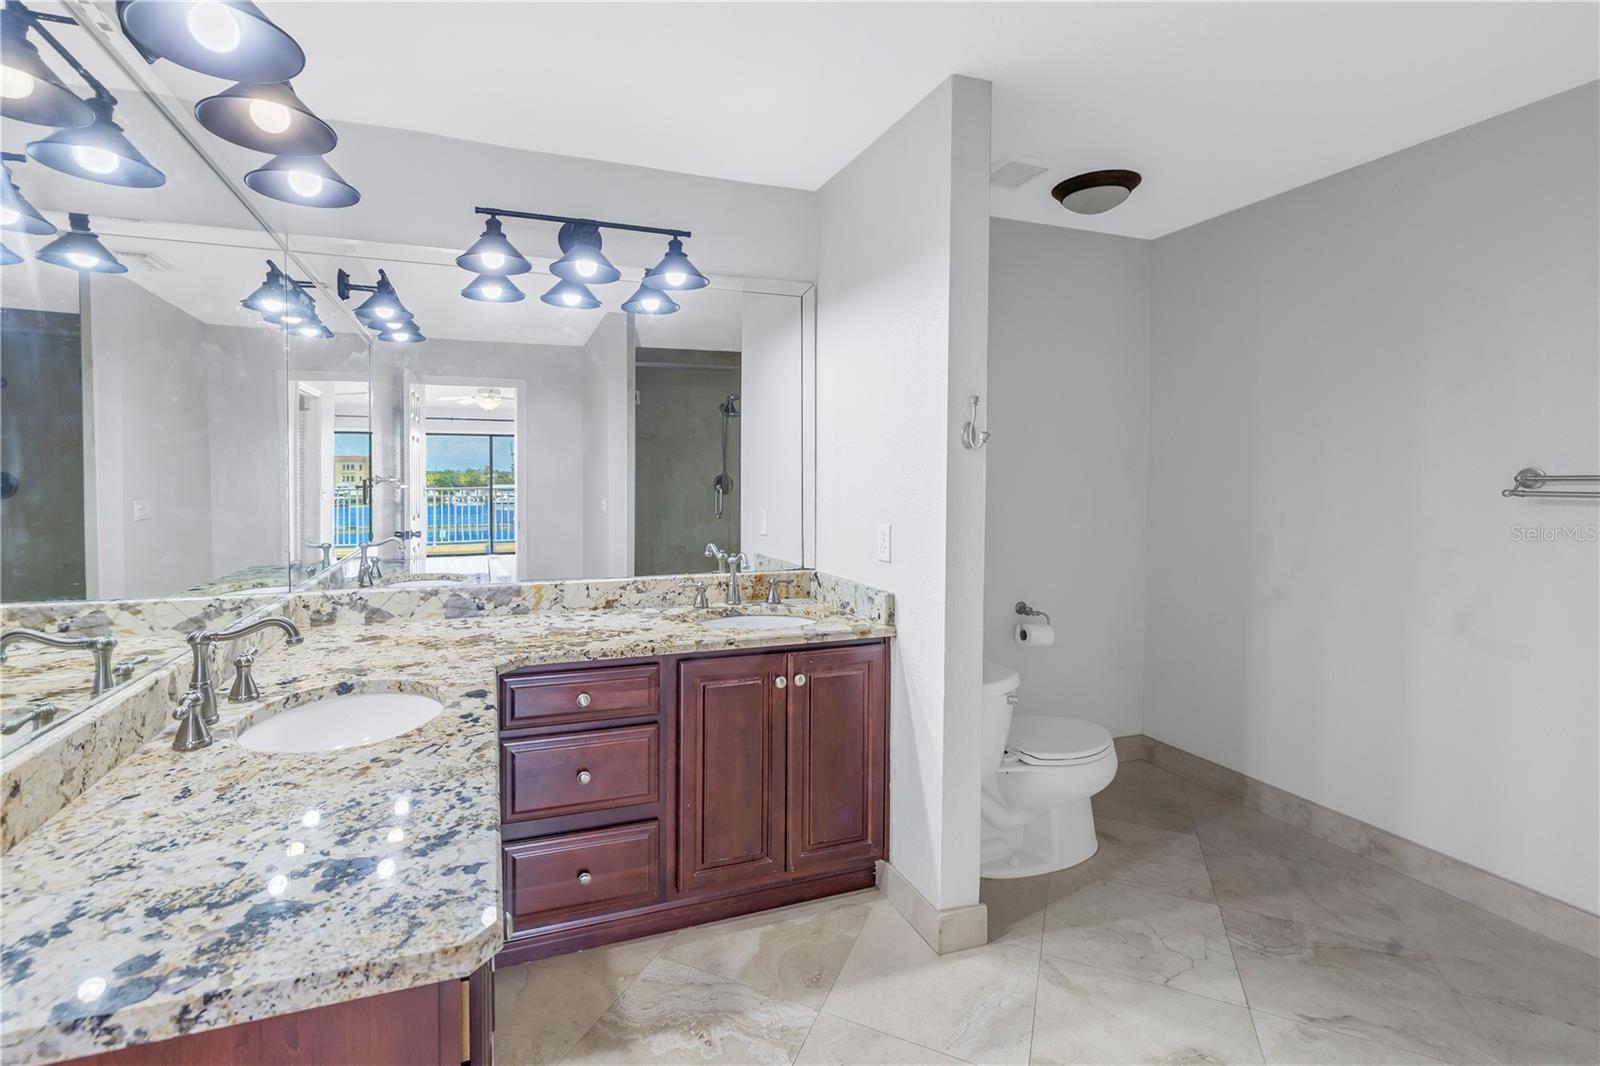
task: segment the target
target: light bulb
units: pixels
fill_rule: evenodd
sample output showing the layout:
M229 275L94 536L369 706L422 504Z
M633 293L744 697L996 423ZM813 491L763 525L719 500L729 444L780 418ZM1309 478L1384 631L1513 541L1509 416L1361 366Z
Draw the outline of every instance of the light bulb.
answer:
M0 71L0 97L13 100L24 99L32 95L35 87L35 78L27 72L4 66Z
M304 321L304 317L292 312L289 312L283 315L282 320L286 325L296 325Z
M561 293L561 298L564 303L569 306L576 306L580 301L580 297L578 293L568 291Z
M680 286L687 280L687 274L682 271L669 271L664 275L669 285L675 287Z
M580 275L584 277L592 277L598 268L597 263L589 259L581 259L575 262L575 268Z
M485 252L480 256L483 266L488 270L496 270L502 267L505 263L506 257L503 253L493 252Z
M499 299L504 290L499 284L488 284L480 287L480 292L489 299L494 300Z
M308 337L315 337L320 334L320 330L316 327L309 325L304 325L299 329L299 333L303 336Z
M290 170L287 176L287 183L290 189L297 195L303 198L312 198L318 195L323 189L324 181L320 175L300 170Z
M661 305L661 299L656 296L646 296L641 302L643 308L647 311L653 312L659 309Z
M108 150L90 145L77 145L72 150L73 159L83 169L98 174L110 174L118 168L120 161L119 156Z
M186 18L187 28L195 40L206 49L218 53L228 53L237 48L242 38L241 30L234 14L227 6L215 0L200 0L192 4Z
M21 219L21 213L16 209L10 206L0 207L0 225L4 225L8 226L14 224Z
M288 107L275 101L257 98L251 101L248 111L251 120L263 131L272 134L280 134L287 130L291 124L292 114Z
M276 313L282 311L285 305L283 301L273 298L263 299L260 309L266 313Z
M391 306L385 304L374 309L373 313L379 318L386 321L393 317L397 311Z
M78 252L70 252L66 257L71 264L81 269L88 269L100 263L100 258L96 255Z
M395 338L399 340L408 340L412 334L405 330L400 330L394 333Z

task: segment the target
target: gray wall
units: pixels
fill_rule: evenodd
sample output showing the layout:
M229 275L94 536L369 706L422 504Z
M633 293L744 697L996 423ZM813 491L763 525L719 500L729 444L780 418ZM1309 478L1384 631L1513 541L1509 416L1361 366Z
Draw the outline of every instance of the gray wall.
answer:
M1590 910L1600 910L1596 661L1599 566L1594 503L1503 499L1498 493L1524 465L1583 475L1599 471L1597 408L1600 95L1593 83L1157 241L1151 415L1146 733Z
M1022 677L1022 712L1068 716L1097 722L1119 736L1141 732L1144 653L1144 568L1151 297L1151 245L1145 241L996 219L991 222L989 373L988 507L985 566L985 658L1015 667ZM1053 647L1021 649L1013 642L1014 604L1022 599L1050 613L1059 638Z

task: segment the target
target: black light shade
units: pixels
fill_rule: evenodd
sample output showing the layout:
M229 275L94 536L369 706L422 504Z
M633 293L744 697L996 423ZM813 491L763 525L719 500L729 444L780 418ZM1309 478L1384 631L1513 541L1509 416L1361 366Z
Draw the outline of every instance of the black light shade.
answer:
M637 291L626 301L621 306L624 311L636 315L664 315L674 313L680 309L680 305L673 301L665 290L652 287L646 284L641 284Z
M485 302L510 303L525 300L525 294L506 277L481 275L461 290L461 295L469 299Z
M166 182L165 175L144 157L113 120L111 102L97 98L89 105L94 114L93 121L88 125L62 130L26 146L26 154L44 165L64 173L96 182L122 187L141 188L159 187Z
M53 235L58 229L40 214L23 196L11 178L8 166L4 170L4 180L0 187L0 229L38 235Z
M0 15L0 107L0 113L5 119L53 127L74 127L88 124L95 118L88 103L69 90L46 64L28 37L29 24L26 18L8 11Z
M298 75L305 66L305 54L297 43L248 0L126 0L118 5L118 14L127 35L145 51L206 75L238 82L267 83L288 81Z
M337 135L331 127L313 114L299 98L287 82L266 84L236 84L223 92L200 101L195 107L195 117L207 130L223 139L248 149L270 155L321 156L337 145Z
M0 266L8 266L23 262L23 258L4 245L0 243Z
M695 268L683 251L682 239L675 237L670 240L667 254L659 264L645 275L644 284L650 287L667 290L690 290L705 287L710 281Z
M290 290L294 287L287 277L274 267L269 267L266 279L257 289L241 302L241 306L264 316L279 314L289 305L291 299Z
M559 308L580 309L592 309L600 306L600 301L583 284L563 279L540 296L542 302Z
M395 343L417 343L428 339L410 322L379 333L377 339L384 342Z
M473 273L495 276L505 276L525 273L531 270L532 266L503 235L501 221L492 215L488 220L483 235L465 252L456 258L457 265Z
M36 257L44 262L81 272L108 273L126 273L128 268L114 257L101 243L96 235L89 228L88 216L75 213L69 216L71 229L40 249Z
M558 234L558 243L564 255L550 266L550 272L557 277L584 285L612 283L620 279L621 274L601 252L601 237L597 226L581 223L565 223Z
M286 203L318 208L341 208L350 206L360 201L360 193L318 156L278 156L261 167L245 175L245 184L257 193Z
M356 308L354 313L362 323L375 330L383 330L412 321L414 317L399 300L392 287L380 284L379 288Z

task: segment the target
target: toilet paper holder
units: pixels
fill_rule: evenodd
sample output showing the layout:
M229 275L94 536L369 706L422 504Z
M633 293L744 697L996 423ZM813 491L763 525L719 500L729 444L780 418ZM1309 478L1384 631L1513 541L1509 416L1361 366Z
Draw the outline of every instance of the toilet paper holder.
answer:
M1046 612L1039 610L1033 608L1024 601L1019 600L1015 606L1015 613L1022 616L1037 617L1042 617L1046 624L1053 625L1049 616Z

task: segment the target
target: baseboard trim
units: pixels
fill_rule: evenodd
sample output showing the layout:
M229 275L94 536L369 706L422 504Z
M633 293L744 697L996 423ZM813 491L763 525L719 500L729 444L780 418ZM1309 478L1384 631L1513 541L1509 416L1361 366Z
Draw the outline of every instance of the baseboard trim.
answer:
M1582 909L1362 821L1150 737L1137 735L1116 738L1118 760L1143 760L1354 853L1545 936L1600 958L1600 917Z
M981 903L942 910L933 906L905 876L888 862L879 859L877 866L877 881L880 891L936 953L942 955L986 944L988 940L986 905Z

